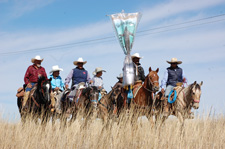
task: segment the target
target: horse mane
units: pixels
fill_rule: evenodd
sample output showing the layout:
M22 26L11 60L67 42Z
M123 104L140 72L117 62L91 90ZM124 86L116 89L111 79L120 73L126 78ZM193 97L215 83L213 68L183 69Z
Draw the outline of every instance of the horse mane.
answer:
M190 88L191 89L195 87L197 89L201 90L201 86L197 83L196 82L192 83L190 86L189 84Z
M44 81L47 79L43 76L41 76L38 80L38 81L37 85L38 83L37 87L40 88L41 88L41 84L43 80Z
M82 90L82 94L85 95L85 94L90 92L90 90L94 89L92 90L97 90L99 89L95 86L91 86L89 87L88 87Z

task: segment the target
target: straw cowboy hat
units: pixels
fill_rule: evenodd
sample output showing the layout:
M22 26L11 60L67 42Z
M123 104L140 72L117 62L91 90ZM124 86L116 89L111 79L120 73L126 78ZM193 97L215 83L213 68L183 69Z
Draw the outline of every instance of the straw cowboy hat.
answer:
M117 75L117 79L123 78L123 73L120 73L118 77Z
M171 61L168 61L166 62L170 64L174 63L181 64L182 62L183 61L178 61L177 58L172 58Z
M78 65L76 64L81 63L86 64L87 62L88 61L83 61L83 58L81 57L79 57L78 60L73 62L74 65Z
M93 73L93 75L95 75L99 72L107 72L100 67L97 67Z
M144 58L140 56L139 53L136 53L131 56L132 60L133 58L137 58L141 59Z
M63 71L63 69L61 67L60 69L58 65L54 65L56 66L52 66L52 70L49 72L52 73L56 71Z
M31 59L31 62L34 63L36 59L37 60L40 60L42 63L43 59L38 55L35 56L35 57Z

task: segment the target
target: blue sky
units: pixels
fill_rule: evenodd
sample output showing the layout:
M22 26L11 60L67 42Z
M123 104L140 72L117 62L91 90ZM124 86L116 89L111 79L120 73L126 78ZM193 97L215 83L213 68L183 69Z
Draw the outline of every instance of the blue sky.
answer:
M116 38L110 19L105 15L121 12L122 8L126 12L142 12L142 17L138 27L137 32L154 28L176 24L223 14L225 14L225 0L181 0L135 1L127 0L121 1L117 0L111 1L79 1L69 0L65 1L59 0L0 0L0 78L2 78L0 89L0 111L12 117L18 116L18 112L15 95L17 88L23 84L23 77L28 66L31 65L31 59L37 55L41 55L44 59L43 64L48 74L53 65L58 65L65 70L61 74L63 79L67 76L70 70L74 67L73 62L80 57L88 61L85 67L90 74L94 71L95 67L103 67L107 72L103 74L103 77L106 90L110 91L110 86L113 86L117 81L116 77L121 71L123 65L124 55ZM225 100L224 91L225 77L225 16L221 16L216 18L178 25L137 33L132 51L132 53L139 52L144 57L141 61L147 75L149 66L155 71L159 66L159 76L161 81L165 70L169 65L165 62L175 56L184 63L180 65L184 70L186 75L190 83L204 81L202 88L202 94L199 112L208 111L212 107L218 113L224 112ZM45 49L39 49L43 48L80 42L99 38L103 38L103 40L81 44L66 46L61 46L57 48ZM24 52L17 54L1 54L3 53L29 50L36 49L31 52ZM114 36L114 38L105 38Z

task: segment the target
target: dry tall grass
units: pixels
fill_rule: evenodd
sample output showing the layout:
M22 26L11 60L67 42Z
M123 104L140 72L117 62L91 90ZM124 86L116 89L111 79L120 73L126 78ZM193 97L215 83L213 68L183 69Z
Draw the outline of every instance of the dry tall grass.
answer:
M206 118L197 118L193 120L186 120L183 131L181 131L179 122L176 118L168 119L165 123L165 125L160 128L154 127L146 120L139 119L137 123L132 125L129 120L125 117L121 120L119 124L115 122L110 122L110 127L106 128L103 125L100 120L89 121L86 127L83 126L84 120L77 120L69 126L65 127L60 127L60 123L58 122L53 126L50 122L45 126L40 125L30 121L23 125L20 122L13 124L0 119L0 148L14 148L23 149L27 148L31 149L36 148L40 149L45 148L117 148L147 148L145 149L154 148L219 148L225 148L225 120L224 116L214 118L210 117Z

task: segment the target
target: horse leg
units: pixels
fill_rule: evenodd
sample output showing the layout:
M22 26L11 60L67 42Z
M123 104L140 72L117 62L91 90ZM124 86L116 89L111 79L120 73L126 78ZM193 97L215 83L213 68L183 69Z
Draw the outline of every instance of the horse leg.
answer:
M182 113L180 112L178 112L177 115L179 120L181 124L180 129L180 134L182 135L183 134L184 136L184 117Z

